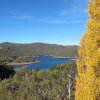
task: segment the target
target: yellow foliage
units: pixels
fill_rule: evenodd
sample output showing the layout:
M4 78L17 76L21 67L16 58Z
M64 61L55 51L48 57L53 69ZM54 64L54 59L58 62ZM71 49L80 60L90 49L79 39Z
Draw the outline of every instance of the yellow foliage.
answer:
M79 50L79 55L80 55L78 60L77 63L78 76L76 78L76 85L75 100L100 100L100 0L89 0L88 12L89 18L89 19L86 25L87 25L87 31L82 38L80 43Z

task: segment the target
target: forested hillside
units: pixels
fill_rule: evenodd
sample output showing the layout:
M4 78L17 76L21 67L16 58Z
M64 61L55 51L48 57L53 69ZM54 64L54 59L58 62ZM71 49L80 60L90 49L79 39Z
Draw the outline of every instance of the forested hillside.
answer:
M12 77L11 78L0 81L0 100L74 100L75 96L75 81L76 63L74 62L68 62L68 63L54 67L47 71L40 70L36 70L30 71L32 70L23 69L19 71L17 71L15 75ZM6 73L3 74L6 75ZM1 69L1 65L0 67Z
M5 43L1 43L0 46L0 60L7 61L7 60L11 62L11 61L16 60L18 57L23 56L21 57L26 56L45 56L50 55L54 56L69 57L77 57L78 55L77 50L78 52L78 46L65 46L53 44L38 43L26 44L18 44L6 42Z

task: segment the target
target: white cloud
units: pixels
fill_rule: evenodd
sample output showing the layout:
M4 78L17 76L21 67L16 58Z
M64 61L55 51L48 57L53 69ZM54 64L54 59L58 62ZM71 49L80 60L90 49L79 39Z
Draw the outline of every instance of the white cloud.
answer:
M83 14L88 12L87 8L82 9L74 8L71 10L64 10L60 11L59 15L64 16L68 15L69 14L75 14L82 13Z
M70 11L68 10L62 10L59 15L65 16L66 15L70 13L76 13L76 10L75 9L71 10Z
M11 18L16 19L31 19L33 17L28 15L24 15L22 16L11 16Z
M85 7L83 10L83 13L87 13L88 11L87 7L86 9Z
M64 16L68 14L68 13L69 12L64 10L60 12L60 15Z
M19 12L9 11L8 14L13 15L21 15L21 13Z
M40 20L40 22L45 23L58 24L74 24L85 23L87 21L83 20L75 20L71 21L59 20L55 19L51 19L49 20Z
M16 19L30 19L34 16L23 14L24 13L15 12L9 11L11 12L8 12L11 18Z
M61 20L51 19L49 20L40 20L40 22L46 23L59 24L60 23L61 24L65 24L66 22Z

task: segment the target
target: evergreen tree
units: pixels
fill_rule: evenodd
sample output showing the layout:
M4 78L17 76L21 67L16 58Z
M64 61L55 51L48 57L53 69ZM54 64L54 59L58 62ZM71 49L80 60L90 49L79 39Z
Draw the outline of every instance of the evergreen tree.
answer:
M81 40L80 46L79 49L79 60L77 61L77 65L78 75L76 79L76 88L75 99L78 100L100 100L100 0L89 0L88 12L89 20L87 22L87 32L86 32Z

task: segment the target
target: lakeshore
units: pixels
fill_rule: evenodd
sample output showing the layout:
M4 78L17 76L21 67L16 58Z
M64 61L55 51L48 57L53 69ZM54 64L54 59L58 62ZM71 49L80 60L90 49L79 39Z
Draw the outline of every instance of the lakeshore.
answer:
M74 59L78 59L78 57L69 57L57 56L51 56L54 58L63 58Z
M28 65L40 62L41 61L37 60L33 62L21 62L23 63L15 62L7 63L7 65L12 66L19 66ZM66 58L71 60L75 60L75 61L79 58L77 57L69 57L57 56L50 56L53 58L57 58L61 59ZM40 56L32 56L35 57L42 57ZM48 56L43 56L46 57Z
M76 62L76 60L74 60L66 58L54 58L51 56L41 56L33 58L37 61L38 61L40 62L29 64L24 65L28 67L26 68L33 70L39 68L37 69L43 70L47 70L55 66L66 63L67 62L71 62L69 61ZM21 65L17 65L15 68L15 70L20 70L22 66Z
M34 62L27 62L17 63L15 62L9 63L6 65L13 66L18 66L27 65L40 62L41 61L36 61Z

